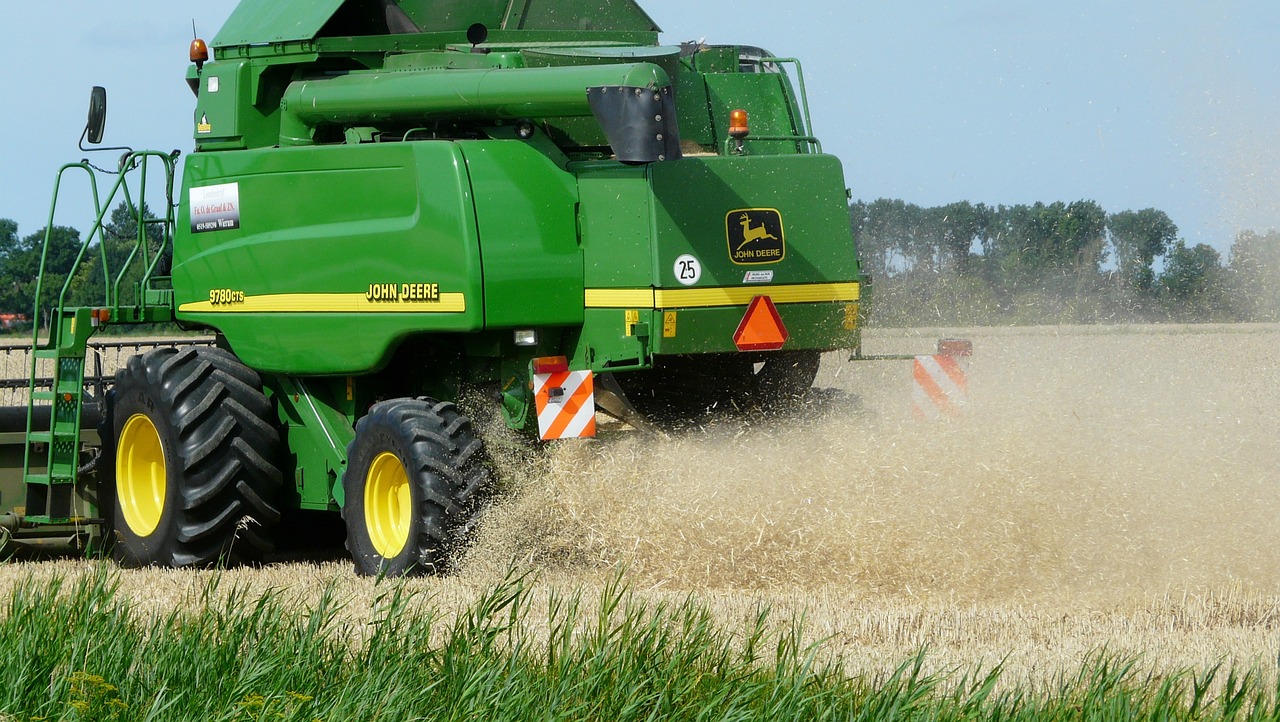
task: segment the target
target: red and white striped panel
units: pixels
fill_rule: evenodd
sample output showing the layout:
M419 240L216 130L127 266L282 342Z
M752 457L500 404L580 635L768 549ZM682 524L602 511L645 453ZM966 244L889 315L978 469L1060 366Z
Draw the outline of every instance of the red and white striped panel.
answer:
M960 362L955 356L946 355L916 356L914 363L913 415L920 420L935 420L941 418L958 418L968 399L967 379Z
M534 391L540 438L544 440L591 437L595 436L595 410L592 371L567 371L555 373L534 375Z

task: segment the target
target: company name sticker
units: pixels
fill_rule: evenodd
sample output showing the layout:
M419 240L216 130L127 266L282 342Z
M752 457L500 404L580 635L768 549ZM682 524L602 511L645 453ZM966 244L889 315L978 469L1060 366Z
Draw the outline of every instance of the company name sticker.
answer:
M365 300L373 302L408 303L424 301L433 303L440 302L440 283L369 283L369 291L365 291Z
M240 228L240 215L238 182L190 189L191 231L197 233L236 229Z
M764 271L747 271L744 276L743 283L771 283L774 277L774 273L771 269Z
M365 295L366 301L379 303L390 302L441 302L441 293L438 283L378 283L369 285Z

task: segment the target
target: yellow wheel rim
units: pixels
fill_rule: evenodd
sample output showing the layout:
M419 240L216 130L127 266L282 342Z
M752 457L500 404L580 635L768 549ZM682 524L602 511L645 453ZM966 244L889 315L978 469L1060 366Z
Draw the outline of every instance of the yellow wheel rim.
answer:
M384 452L376 457L369 469L365 482L364 505L366 525L374 548L385 560L397 557L407 544L412 516L412 504L409 480L404 465L394 453Z
M116 470L117 501L126 524L133 533L140 537L150 536L159 525L166 501L167 472L163 446L156 427L148 417L137 413L129 419L120 433L117 447Z

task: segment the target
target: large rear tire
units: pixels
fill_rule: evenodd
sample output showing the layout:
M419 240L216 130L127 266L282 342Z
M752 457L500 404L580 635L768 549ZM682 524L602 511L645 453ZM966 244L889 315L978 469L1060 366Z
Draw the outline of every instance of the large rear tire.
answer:
M761 362L753 365L752 383L745 387L751 401L759 408L765 411L773 411L800 400L812 387L820 366L821 354L816 351L798 351L794 352L771 352L761 357Z
M463 542L490 481L482 442L475 436L471 422L453 403L422 399L395 399L378 403L357 423L356 434L348 449L348 463L343 482L345 497L343 515L347 528L347 546L358 574L395 576L443 573Z
M270 547L270 529L281 517L276 505L283 478L275 463L279 442L270 401L264 395L259 376L221 348L159 348L131 358L116 376L112 407L113 454L115 475L111 505L113 556L125 566L206 566L218 563L234 564L258 561Z

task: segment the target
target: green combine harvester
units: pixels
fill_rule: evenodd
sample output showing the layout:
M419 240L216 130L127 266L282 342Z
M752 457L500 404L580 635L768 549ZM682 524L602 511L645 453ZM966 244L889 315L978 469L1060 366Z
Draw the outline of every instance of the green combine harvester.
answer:
M178 152L127 151L109 184L88 162L65 165L57 178L83 171L92 181L96 225L84 241L79 264L98 254L111 207L123 201L139 223L133 253L122 267L103 268L106 293L96 306L36 309L53 320L33 351L20 475L0 483L0 545L23 546L67 537L129 565L185 566L253 562L272 550L282 518L304 512L341 514L356 570L365 575L442 571L491 487L484 440L455 401L476 388L510 428L542 440L591 435L597 410L640 427L696 420L713 407L768 408L792 401L811 387L822 352L859 347L861 282L841 165L811 134L800 63L749 46L659 45L655 22L629 0L243 0L211 44L194 42L187 79L194 93L194 152L184 155L179 188ZM105 328L162 323L208 332L213 343L160 346L130 357L96 394L85 382L92 339ZM86 138L100 143L106 111L105 90L94 89ZM168 203L153 217L141 201L158 183Z

